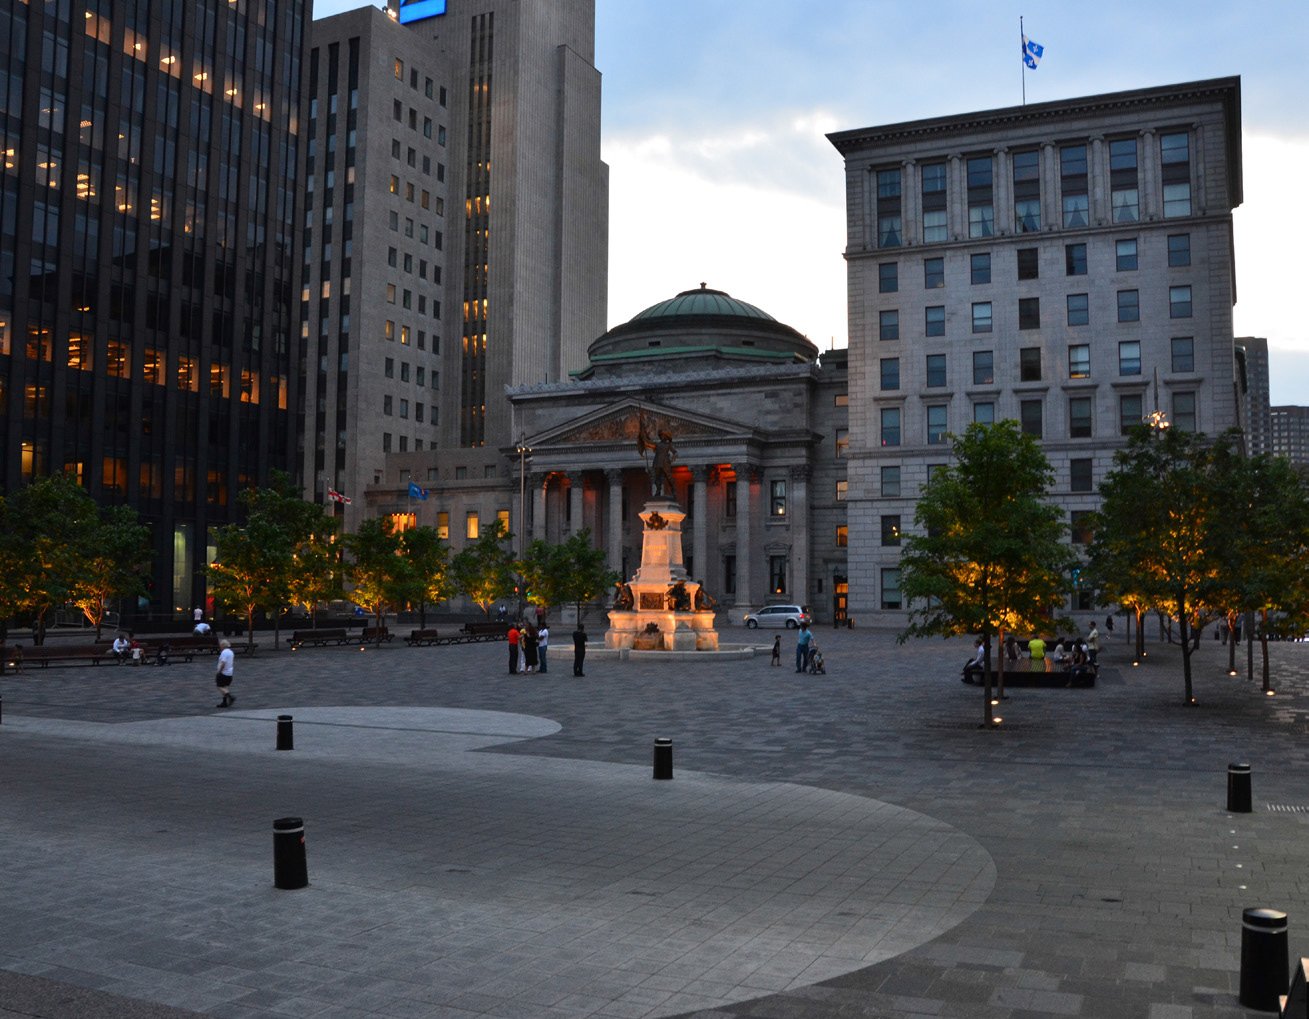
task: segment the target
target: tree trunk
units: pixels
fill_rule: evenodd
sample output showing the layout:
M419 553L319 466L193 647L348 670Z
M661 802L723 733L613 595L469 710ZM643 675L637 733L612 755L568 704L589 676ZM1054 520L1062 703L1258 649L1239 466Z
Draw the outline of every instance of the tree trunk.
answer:
M420 601L420 629L426 629L425 622L425 613L426 603L424 599L423 601Z
M252 604L247 607L247 651L252 653L254 644L253 635L253 629L254 607Z
M999 665L997 670L998 684L998 699L1002 701L1005 697L1004 691L1005 687L1005 663L1006 659L1005 650L1005 632L1002 627L998 632L997 636L999 652Z
M1265 694L1271 693L1268 645L1268 611L1265 607L1262 611L1262 623L1260 635L1260 640L1262 656L1262 688Z
M1187 632L1187 612L1184 599L1179 599L1178 612L1179 629L1183 656L1183 665L1185 688L1185 704L1189 706L1195 703L1193 693L1191 659L1191 648Z
M1143 626L1146 613L1144 609L1138 609L1136 612L1136 655L1138 661L1145 657L1145 646Z
M1233 637L1234 633L1233 618L1234 614L1230 612L1226 614L1226 623L1228 630L1227 634L1228 638L1227 642L1229 649L1229 666L1228 671L1230 675L1236 675L1235 655L1236 653L1236 643Z

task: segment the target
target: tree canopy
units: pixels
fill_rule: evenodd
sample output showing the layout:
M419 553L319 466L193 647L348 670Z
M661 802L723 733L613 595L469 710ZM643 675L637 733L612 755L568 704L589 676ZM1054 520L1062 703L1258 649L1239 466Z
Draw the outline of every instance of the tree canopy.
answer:
M590 531L584 528L559 544L536 540L530 544L524 557L518 564L529 600L536 604L551 606L574 604L579 622L582 618L583 605L601 596L614 582L617 575L608 568L606 552L592 547Z
M450 564L450 573L458 590L464 593L489 616L490 608L496 601L512 594L515 586L514 559L507 546L512 537L497 518L478 538L454 555Z

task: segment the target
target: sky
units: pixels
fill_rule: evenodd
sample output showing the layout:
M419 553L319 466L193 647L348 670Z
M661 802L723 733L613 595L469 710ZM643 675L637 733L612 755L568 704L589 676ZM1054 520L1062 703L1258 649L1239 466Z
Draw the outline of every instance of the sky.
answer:
M703 282L759 307L805 334L822 349L847 343L843 162L824 135L833 131L1017 105L1023 97L1018 19L1045 51L1038 70L1026 72L1026 100L1038 102L1229 75L1242 77L1244 203L1234 212L1238 301L1234 310L1234 333L1269 339L1272 404L1309 404L1309 317L1298 308L1297 286L1306 285L1309 203L1301 192L1309 175L1309 5L1300 0L1129 0L1106 0L1092 7L1059 0L940 0L930 9L902 0L596 0L596 64L603 76L602 155L610 167L609 325L617 325L649 306ZM367 5L367 0L314 0L315 17Z

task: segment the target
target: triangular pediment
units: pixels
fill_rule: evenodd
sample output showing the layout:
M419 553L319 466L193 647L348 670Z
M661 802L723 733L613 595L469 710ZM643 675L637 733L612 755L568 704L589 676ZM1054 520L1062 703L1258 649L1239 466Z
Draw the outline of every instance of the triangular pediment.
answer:
M754 432L750 426L659 404L650 401L624 400L587 414L529 439L531 446L559 446L592 445L630 446L634 453L644 423L645 434L653 440L661 430L670 433L675 441L748 439Z

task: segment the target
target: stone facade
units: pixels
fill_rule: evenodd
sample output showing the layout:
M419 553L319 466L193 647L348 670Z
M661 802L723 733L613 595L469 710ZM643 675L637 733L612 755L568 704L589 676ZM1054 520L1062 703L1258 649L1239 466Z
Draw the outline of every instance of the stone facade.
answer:
M829 137L846 162L851 419L849 468L851 613L863 617L904 612L897 588L900 533L912 531L915 500L931 466L950 461L949 435L975 421L1015 418L1041 440L1055 472L1054 497L1071 522L1098 503L1097 489L1128 426L1159 409L1176 425L1214 434L1239 422L1231 320L1234 291L1232 211L1241 201L1239 78L1227 78L842 132Z

